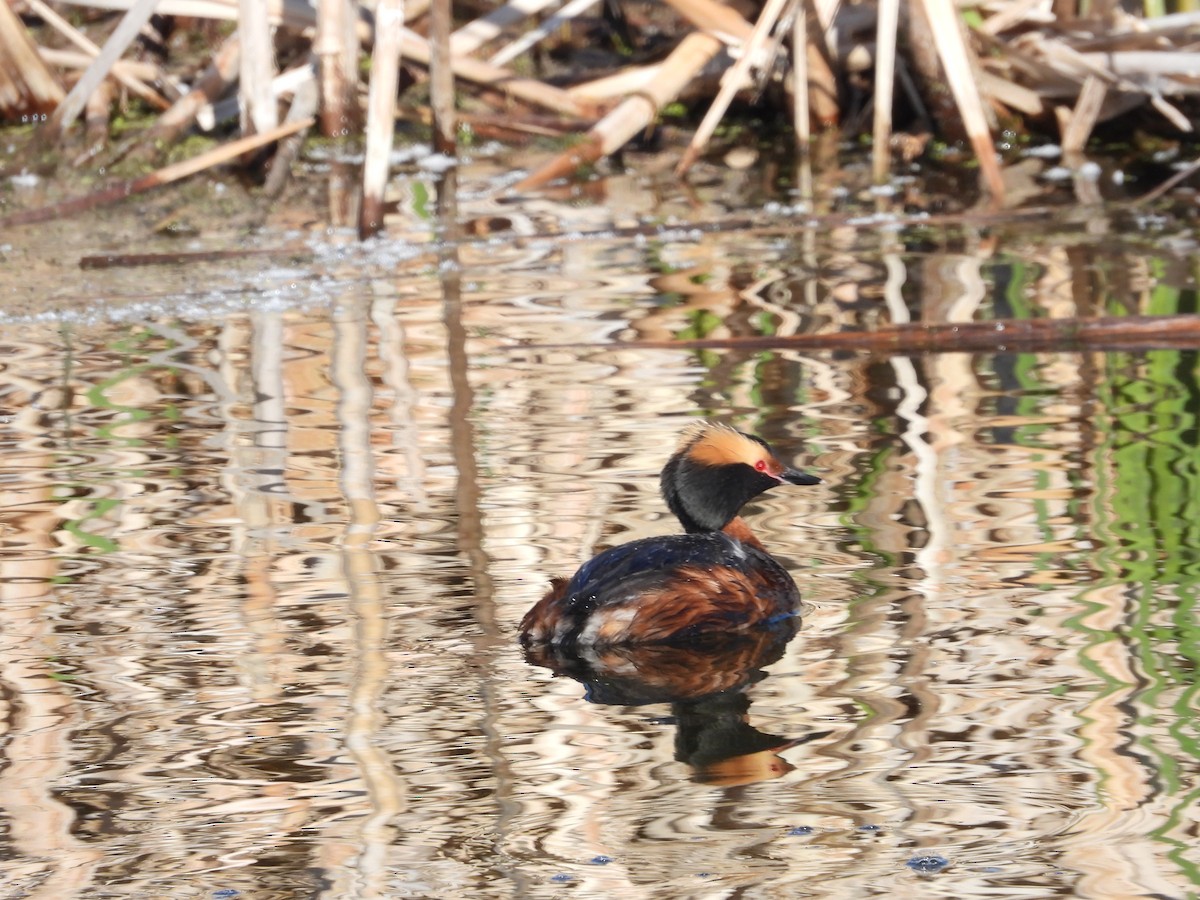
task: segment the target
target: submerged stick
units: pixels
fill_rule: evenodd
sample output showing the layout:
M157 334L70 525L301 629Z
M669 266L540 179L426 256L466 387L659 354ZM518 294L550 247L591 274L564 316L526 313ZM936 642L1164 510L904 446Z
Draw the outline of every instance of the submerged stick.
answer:
M234 141L189 160L168 166L144 176L80 197L74 198L49 206L25 211L0 219L0 227L40 223L71 215L126 198L182 179L227 161L311 126L314 122L312 118L286 124L271 131Z
M877 353L1063 351L1087 349L1133 350L1159 348L1200 348L1200 314L1049 319L1014 319L953 323L894 325L873 330L772 336L753 336L665 341L660 340L617 342L605 345L609 350L635 349L844 350Z

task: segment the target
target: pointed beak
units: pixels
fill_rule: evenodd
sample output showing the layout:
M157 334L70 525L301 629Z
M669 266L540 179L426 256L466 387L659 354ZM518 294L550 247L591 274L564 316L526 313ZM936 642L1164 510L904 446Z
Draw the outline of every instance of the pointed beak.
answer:
M780 473L778 477L784 482L796 485L813 485L821 483L821 479L805 472L789 468Z

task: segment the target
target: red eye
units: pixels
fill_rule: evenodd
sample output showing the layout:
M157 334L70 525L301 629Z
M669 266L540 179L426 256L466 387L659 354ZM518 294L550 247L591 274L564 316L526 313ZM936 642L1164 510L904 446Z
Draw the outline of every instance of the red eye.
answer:
M767 467L767 462L761 459L756 462L754 467L757 471L761 472L766 471Z

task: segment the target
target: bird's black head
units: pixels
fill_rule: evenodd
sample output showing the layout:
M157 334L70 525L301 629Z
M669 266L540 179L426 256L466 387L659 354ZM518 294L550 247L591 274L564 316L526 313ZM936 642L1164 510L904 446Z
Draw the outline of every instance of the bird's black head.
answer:
M727 426L702 422L685 432L682 442L663 470L661 482L664 499L688 533L718 531L725 527L746 503L764 491L783 483L808 485L820 483L819 478L786 466L777 459L768 444L760 438L745 434Z

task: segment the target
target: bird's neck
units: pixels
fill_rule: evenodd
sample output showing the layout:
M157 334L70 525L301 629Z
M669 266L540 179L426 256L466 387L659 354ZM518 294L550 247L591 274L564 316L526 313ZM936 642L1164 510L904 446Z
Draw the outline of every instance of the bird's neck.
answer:
M722 528L722 532L740 542L754 547L760 549L765 549L761 543L753 533L744 519L739 516L736 516Z

